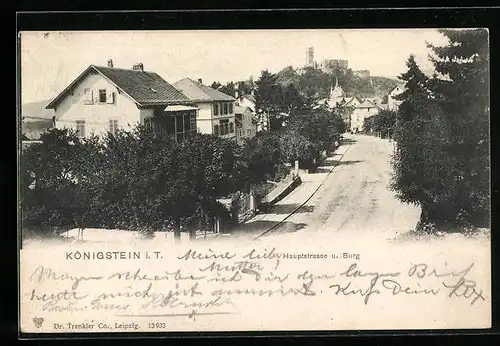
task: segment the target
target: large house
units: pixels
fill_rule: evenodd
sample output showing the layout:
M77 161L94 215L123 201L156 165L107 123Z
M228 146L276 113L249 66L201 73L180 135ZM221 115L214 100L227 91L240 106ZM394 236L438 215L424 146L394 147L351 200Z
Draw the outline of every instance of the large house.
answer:
M381 109L379 106L368 100L364 100L362 103L355 107L351 115L350 128L351 132L355 133L361 131L362 131L365 119L378 113Z
M396 100L395 97L396 96L400 94L405 90L405 86L401 84L397 85L390 90L388 96L387 105L387 109L393 111L397 111L402 101Z
M83 137L92 134L101 134L114 133L118 130L129 130L140 124L173 136L178 140L197 132L197 109L191 106L191 100L154 72L145 71L142 63L135 64L132 69L113 68L113 62L109 59L107 67L91 65L87 68L54 99L46 107L54 110L56 128L70 128L76 130L78 135Z
M191 103L195 105L199 110L197 120L199 132L207 134L214 134L224 138L236 138L235 123L235 117L234 108L236 99L230 96L203 84L201 79L196 81L189 78L185 78L173 84L176 88L190 99Z

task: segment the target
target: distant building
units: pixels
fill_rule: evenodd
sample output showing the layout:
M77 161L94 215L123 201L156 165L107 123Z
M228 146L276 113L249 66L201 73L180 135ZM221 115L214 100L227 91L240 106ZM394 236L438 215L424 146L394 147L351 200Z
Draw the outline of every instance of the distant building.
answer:
M378 113L381 109L380 107L368 100L364 100L362 103L355 107L351 115L350 128L351 132L355 133L362 131L365 119Z
M253 91L252 94L246 94L242 96L235 95L237 100L236 103L237 106L248 107L253 114L255 114L256 110L256 102L254 94L253 95Z
M382 104L382 98L378 97L368 97L364 99L367 100L375 104L375 105L379 105Z
M368 70L355 70L357 71L353 71L354 76L356 76L360 78L367 79L365 78L370 78L370 71Z
M394 97L400 94L405 90L405 86L403 84L399 84L394 87L389 91L387 105L387 109L393 111L397 111L402 101L394 99L396 98Z
M346 96L346 94L342 88L338 83L338 79L336 77L336 81L335 88L331 87L329 97L327 103L329 108L335 108L341 104Z
M39 139L42 133L54 127L55 125L54 110L45 108L50 103L50 99L45 101L35 102L22 104L21 110L22 128L22 135L23 135L30 140L35 140Z
M324 73L331 73L336 70L340 70L344 71L348 69L348 60L338 59L324 59L321 65L320 66Z
M314 47L308 47L306 50L306 59L305 66L308 67L314 67L315 63L314 56Z
M46 109L53 109L55 118L55 128L71 128L81 137L85 137L91 134L101 135L109 133L113 134L120 130L129 130L140 124L170 135L178 140L197 132L197 109L190 106L191 100L157 74L150 71L144 71L142 63L135 64L132 69L113 68L113 62L109 59L107 67L91 65L87 68L47 105Z
M235 113L236 135L236 139L239 144L243 144L246 139L250 139L256 136L257 128L257 121L253 113L249 107L239 106L235 106Z
M346 97L342 100L344 101L342 104L343 107L354 107L354 108L361 104L361 100L358 97L354 96L352 97Z

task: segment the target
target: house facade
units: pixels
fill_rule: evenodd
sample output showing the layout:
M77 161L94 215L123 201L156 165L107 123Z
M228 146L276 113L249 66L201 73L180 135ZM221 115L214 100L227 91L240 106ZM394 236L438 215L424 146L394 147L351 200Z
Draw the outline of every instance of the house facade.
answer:
M153 72L144 71L143 64L137 64L131 69L114 68L111 59L106 67L91 65L86 69L46 107L53 110L55 118L55 128L67 128L75 130L79 136L114 134L119 130L131 130L138 125L155 128L172 136L179 140L197 132L196 118L198 110L190 105L190 100L157 74Z
M235 106L235 112L236 134L236 139L239 144L244 144L245 140L250 139L256 136L257 130L257 121L253 113L249 107Z
M376 114L380 111L380 107L368 100L365 100L355 108L351 114L350 127L351 132L356 133L362 131L365 119Z
M388 95L387 105L387 109L393 111L397 111L402 101L394 99L396 98L394 97L400 94L405 90L405 86L403 85L397 85L391 89Z
M199 109L197 117L198 129L200 133L213 134L226 139L236 138L235 112L234 111L236 98L230 96L203 84L201 80L196 81L189 78L185 78L173 84L176 89L183 94L187 96L192 104Z

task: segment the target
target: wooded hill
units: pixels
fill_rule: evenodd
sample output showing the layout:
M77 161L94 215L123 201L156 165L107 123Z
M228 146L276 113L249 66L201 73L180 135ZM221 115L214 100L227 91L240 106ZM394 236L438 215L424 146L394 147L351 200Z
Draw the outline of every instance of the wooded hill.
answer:
M309 96L314 96L318 98L327 98L331 87L335 82L336 78L348 96L357 96L362 98L369 97L384 97L398 83L397 80L384 77L375 76L368 78L361 78L354 75L352 69L342 70L337 70L330 74L326 73L319 69L309 68L305 68L303 73L298 73L292 66L288 66L277 73L277 82L283 86L292 84L302 93Z

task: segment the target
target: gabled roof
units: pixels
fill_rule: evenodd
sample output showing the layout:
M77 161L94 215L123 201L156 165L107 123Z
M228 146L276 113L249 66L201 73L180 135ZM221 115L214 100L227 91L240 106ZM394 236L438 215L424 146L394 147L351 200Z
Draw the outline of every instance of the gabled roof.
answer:
M256 103L256 99L255 99L254 95L250 94L246 94L242 97L246 98L250 101L254 103Z
M246 110L248 113L252 113L252 112L251 108L247 107L239 106L235 106L234 109L235 114L243 114Z
M67 87L53 100L49 104L46 108L54 108L70 92L73 87L79 83L90 73L97 73L104 77L127 95L141 107L156 106L165 106L169 104L182 103L187 103L191 100L188 98L157 74L149 71L133 70L91 65L85 70Z
M369 100L364 100L360 105L356 106L356 108L381 108Z
M236 99L230 96L212 88L205 85L199 83L189 78L185 78L173 84L176 88L189 98L191 101L195 101L199 102L204 101L210 102L215 101L235 101Z
M399 87L400 89L404 90L405 88L405 84L400 83L396 85L391 88L388 93L390 94L391 93L397 88Z
M38 102L23 103L21 106L21 117L28 121L33 120L52 120L54 113L52 110L46 109L46 107L50 102L50 100L46 100Z

